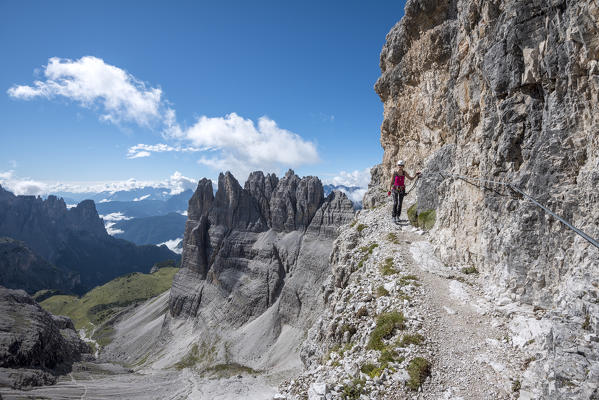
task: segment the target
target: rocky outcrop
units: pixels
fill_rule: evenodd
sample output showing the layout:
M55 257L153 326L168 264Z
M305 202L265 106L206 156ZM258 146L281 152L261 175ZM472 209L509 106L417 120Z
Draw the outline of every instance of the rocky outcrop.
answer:
M219 175L217 193L213 195L211 180L204 179L199 182L197 189L190 201L183 247L182 267L175 277L170 298L170 315L165 326L175 327L177 319L192 321L202 336L220 338L222 343L228 341L232 347L228 356L236 362L256 368L278 362L269 357L269 350L286 329L296 335L303 335L322 306L322 296L317 296L323 281L330 272L329 255L338 227L353 220L353 205L342 192L333 192L325 200L321 181L315 177L298 177L291 169L280 181L273 175L264 176L262 172L252 172L243 188L229 172ZM299 358L295 349L285 356ZM261 343L248 345L248 341L255 342L257 337L262 337Z
M58 289L83 293L97 285L129 272L147 272L155 262L179 258L165 246L137 246L123 240L116 239L107 234L102 221L99 217L93 201L87 200L80 203L75 207L68 210L64 201L54 196L49 196L46 200L33 196L16 196L0 187L0 236L6 236L24 242L34 253L60 268L70 271L72 275L80 275L80 281L66 280Z
M8 238L0 238L0 285L13 289L22 289L31 294L43 289L60 289L71 288L77 285L79 281L79 276L72 272L58 268L35 254L23 242Z
M22 387L56 383L56 375L69 373L72 363L80 359L82 353L89 353L89 347L79 339L71 320L65 317L54 316L41 308L31 297L21 290L13 290L0 287L0 386Z
M504 186L457 179L456 175L510 182L595 238L599 236L599 211L597 195L599 184L599 101L599 5L593 1L492 1L466 0L442 2L411 0L406 5L405 16L389 33L380 58L381 76L374 87L385 106L380 138L384 153L380 179L388 180L398 158L406 159L408 170L422 169L424 173L417 192L418 209L436 209L437 222L431 233L439 254L448 264L467 264L476 266L486 278L488 293L505 301L516 301L542 308L560 310L553 318L551 358L537 364L539 374L530 376L543 384L523 383L523 387L534 384L537 396L569 398L588 395L588 387L596 386L599 377L583 373L598 348L584 336L599 331L598 302L599 251L555 219ZM571 348L584 348L583 354L569 352Z

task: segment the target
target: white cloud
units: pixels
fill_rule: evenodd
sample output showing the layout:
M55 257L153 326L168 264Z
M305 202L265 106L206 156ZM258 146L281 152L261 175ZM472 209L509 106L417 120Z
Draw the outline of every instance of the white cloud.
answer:
M105 228L108 234L112 236L116 235L117 234L121 234L125 232L121 229L117 228L113 228L113 226L116 224L113 222L107 222L109 223L105 223Z
M49 59L48 64L42 68L46 81L35 81L32 86L16 85L8 89L8 94L12 97L25 100L29 100L37 97L50 98L61 96L80 103L84 107L100 106L103 113L100 118L117 124L122 121L133 122L145 127L155 120L162 120L162 110L163 106L161 89L149 87L144 83L122 69L105 63L102 59L91 56L86 56L77 60L63 59L55 57Z
M45 183L28 178L18 179L16 178L13 170L0 173L0 184L4 189L8 190L17 195L37 195L46 193L48 185Z
M192 147L172 146L162 143L154 145L140 144L133 146L128 149L127 158L131 159L136 158L146 157L150 156L154 152L195 152L200 151L203 149Z
M164 242L157 244L157 246L165 245L172 251L178 254L182 254L182 248L178 247L183 238L175 238L177 239L168 240Z
M164 180L155 181L130 179L122 181L100 182L42 182L34 180L30 178L22 178L15 176L14 171L0 172L0 185L7 190L12 192L17 195L43 195L62 192L81 193L96 193L105 192L114 193L118 191L126 191L146 187L163 188L173 195L178 194L188 189L195 190L198 180L184 176L179 171L175 171L170 177ZM109 201L107 198L99 201L100 203Z
M242 178L253 169L274 172L318 162L319 158L315 143L305 139L297 134L279 127L275 121L263 116L256 122L233 113L220 117L201 116L191 127L182 127L177 121L176 112L163 97L161 88L151 87L121 68L106 63L101 58L86 56L76 60L52 57L42 71L45 79L34 81L32 85L16 85L7 90L12 98L24 99L65 97L83 106L100 110L100 119L114 123L131 122L144 127L157 125L161 127L163 137L172 144L161 143L153 145L139 144L129 148L127 154L128 159L145 158L156 152L189 152L212 151L211 155L204 155L197 161L218 171L229 170ZM333 120L334 116L328 115L328 119Z
M363 188L367 188L370 181L370 168L367 168L363 170L355 170L352 172L341 171L341 172L332 178L326 180L327 183L335 185L351 186Z
M11 170L4 172L0 172L0 180L7 180L12 178L14 174L14 171L12 170Z
M239 177L244 177L252 170L276 171L281 168L296 167L302 165L315 163L320 161L315 143L306 140L297 134L279 127L276 122L266 117L259 118L257 124L234 113L221 117L200 117L195 124L185 130L174 124L165 133L169 138L181 141L186 141L200 150L205 150L209 149L218 153L213 157L202 156L198 162L219 171L229 170ZM175 119L173 110L171 117Z
M128 220L133 219L122 214L124 213L118 212L108 214L104 215L99 215L99 217L106 221L116 222L117 221Z
M338 189L336 189L346 194L347 197L353 202L359 204L361 204L362 201L364 196L367 191L367 188L363 188L352 190L354 191L349 191L342 188Z

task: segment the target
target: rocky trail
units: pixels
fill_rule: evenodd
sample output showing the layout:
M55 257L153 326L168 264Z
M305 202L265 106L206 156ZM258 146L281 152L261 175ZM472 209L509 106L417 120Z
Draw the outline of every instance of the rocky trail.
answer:
M333 257L339 264L332 269L338 286L331 295L327 312L309 333L306 349L317 349L319 342L330 351L320 354L315 350L308 358L311 362L309 370L298 378L282 385L281 398L302 398L302 393L308 393L310 399L361 398L384 399L509 399L518 397L522 368L528 355L512 344L508 327L510 318L481 295L478 273L465 273L458 267L445 266L433 255L433 248L426 239L427 234L406 223L396 224L391 219L389 205L361 211L353 226L342 231ZM381 315L398 311L405 317L405 326L387 332L379 351L372 348L371 341ZM430 363L430 375L417 390L410 390L410 361L418 357L425 359Z

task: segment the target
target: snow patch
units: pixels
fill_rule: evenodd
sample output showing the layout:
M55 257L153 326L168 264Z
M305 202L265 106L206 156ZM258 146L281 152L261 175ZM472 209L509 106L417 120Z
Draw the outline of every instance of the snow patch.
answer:
M150 197L150 194L146 194L148 195L144 195L133 199L134 202L136 202L144 200Z

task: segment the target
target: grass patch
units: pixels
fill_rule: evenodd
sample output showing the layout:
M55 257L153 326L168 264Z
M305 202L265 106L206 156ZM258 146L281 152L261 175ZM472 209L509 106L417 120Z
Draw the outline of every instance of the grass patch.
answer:
M387 339L392 336L395 329L405 330L405 318L402 313L395 311L392 312L382 313L377 318L376 325L370 336L367 348L375 350L383 350L385 346L382 339Z
M430 230L434 225L436 221L436 213L434 209L427 210L420 213L417 212L417 203L408 208L407 212L408 218L411 224L416 227L420 228L424 230Z
M174 275L180 269L167 267L160 269L152 274L134 273L119 277L103 285L93 289L82 297L62 295L56 295L43 300L40 304L44 309L56 315L64 315L71 318L77 330L84 329L89 332L97 325L104 323L128 305L144 301L163 293L171 287ZM109 343L112 335L112 327L107 326L99 329L94 336L99 343L105 345Z
M388 290L383 287L384 286L378 286L376 292L377 297L379 297L388 296L389 294Z
M468 267L465 267L461 269L461 272L468 275L471 274L478 274L479 272L476 267L472 266Z
M427 378L430 374L431 366L429 362L425 359L421 357L417 357L411 360L407 368L408 373L410 377L408 381L406 382L406 386L413 391L417 391Z
M410 223L414 226L418 227L418 221L417 204L413 204L412 206L408 208L407 213L408 219Z
M418 226L423 229L426 230L431 230L434 225L436 221L436 214L435 210L428 210L419 214L417 219L418 221Z
M399 283L401 286L405 286L411 283L415 285L416 286L421 286L415 281L418 281L418 277L415 275L404 275L399 279Z
M356 378L355 378L349 383L344 385L341 394L341 398L345 400L355 400L359 399L361 395L365 393L365 380Z
M356 228L359 233L360 233L365 229L367 228L367 225L362 224L358 224Z
M393 258L389 257L390 258L386 258L384 262L380 265L380 271L383 276L387 276L389 275L396 274L398 271L394 268L393 263Z
M399 347L407 347L412 344L416 345L420 345L424 342L424 338L422 335L418 334L406 334L401 337L401 339L397 341L396 345Z
M357 311L356 316L358 318L360 318L368 315L367 307L363 306Z
M197 344L193 344L191 350L177 363L173 366L178 370L182 370L182 369L194 367L200 360L199 353L199 349Z
M361 253L362 253L365 255L371 255L373 252L374 248L378 247L378 244L374 242L372 244L371 242L368 246L364 246L359 249Z
M201 362L205 362L208 364L214 362L216 353L216 343L210 344L203 341L200 344L194 343L191 347L190 351L178 362L174 364L174 368L181 370L187 368L191 368L195 366Z
M387 237L388 241L394 244L400 244L399 239L398 239L396 234L392 232L387 235Z

